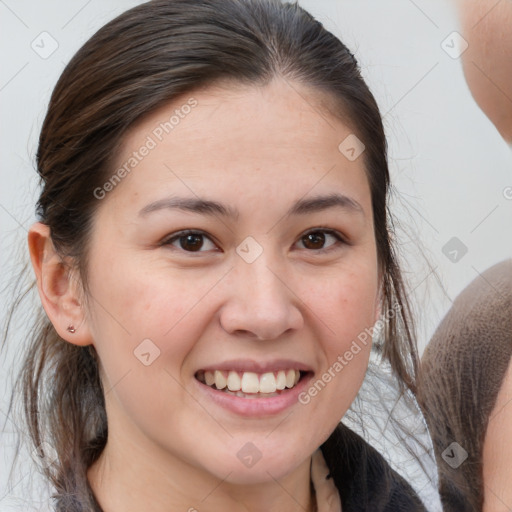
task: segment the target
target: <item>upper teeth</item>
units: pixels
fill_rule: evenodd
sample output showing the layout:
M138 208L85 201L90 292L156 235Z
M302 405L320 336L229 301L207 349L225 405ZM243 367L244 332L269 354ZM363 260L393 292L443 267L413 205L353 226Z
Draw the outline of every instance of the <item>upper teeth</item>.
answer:
M204 372L204 382L210 386L215 385L217 389L221 390L226 388L231 391L241 391L245 393L273 393L277 390L283 390L286 388L291 388L297 383L300 378L300 371L291 369L289 370L284 370L259 374L252 372L245 372L239 373L235 371L226 372L217 370Z

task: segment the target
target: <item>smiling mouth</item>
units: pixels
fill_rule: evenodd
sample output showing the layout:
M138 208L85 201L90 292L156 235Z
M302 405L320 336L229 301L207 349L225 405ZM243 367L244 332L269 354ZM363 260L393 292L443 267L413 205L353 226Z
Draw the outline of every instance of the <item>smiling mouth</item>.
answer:
M291 369L274 372L259 373L251 372L225 371L218 370L210 371L199 370L194 377L200 382L216 390L239 397L248 398L261 398L277 396L290 389L294 388L307 372Z

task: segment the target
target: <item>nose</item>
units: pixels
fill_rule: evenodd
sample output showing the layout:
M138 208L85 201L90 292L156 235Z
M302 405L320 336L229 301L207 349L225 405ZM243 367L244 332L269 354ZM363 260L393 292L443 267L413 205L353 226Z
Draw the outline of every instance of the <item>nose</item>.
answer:
M265 258L262 257L250 264L240 260L231 273L230 282L226 284L229 291L229 296L220 311L220 322L223 329L230 334L241 334L261 340L277 339L284 334L302 328L304 319L300 309L301 301L295 294L289 277L283 272L279 272L269 267Z

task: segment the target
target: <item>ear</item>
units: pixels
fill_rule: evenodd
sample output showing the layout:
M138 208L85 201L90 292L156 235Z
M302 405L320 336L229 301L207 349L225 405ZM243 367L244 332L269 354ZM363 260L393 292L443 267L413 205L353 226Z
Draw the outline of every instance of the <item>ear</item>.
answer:
M50 228L43 223L37 222L30 228L28 236L28 243L31 261L36 277L40 299L47 315L60 337L73 344L83 346L92 344L92 338L89 331L80 299L78 283L75 279L69 265L65 263L55 250L50 234ZM68 326L73 326L76 332L72 333L67 330Z

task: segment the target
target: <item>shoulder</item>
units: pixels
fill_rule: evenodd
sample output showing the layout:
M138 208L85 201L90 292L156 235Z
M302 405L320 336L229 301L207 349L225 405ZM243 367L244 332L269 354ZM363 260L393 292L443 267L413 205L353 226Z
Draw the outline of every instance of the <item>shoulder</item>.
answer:
M339 491L344 512L426 512L425 508L410 485L397 473L390 466L380 454L357 434L341 423L321 447L325 459L335 483Z

